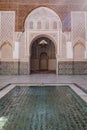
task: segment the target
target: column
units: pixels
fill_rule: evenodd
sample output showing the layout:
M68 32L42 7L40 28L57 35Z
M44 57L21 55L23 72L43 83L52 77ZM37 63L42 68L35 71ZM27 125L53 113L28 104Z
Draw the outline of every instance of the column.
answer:
M0 60L1 58L1 47L0 49Z
M56 54L56 75L58 75L58 54Z
M85 59L87 59L87 40L86 42L85 49L86 47L85 52Z
M0 13L0 34L1 36L1 11ZM2 37L0 37L0 38L1 38Z
M57 41L58 39L57 44L57 52L60 56L60 39L59 35L60 37L60 32L58 30L57 37Z
M18 65L17 69L16 67L18 75L20 74L20 66L19 53L19 42L17 41L15 41L14 45L13 58L13 59L17 60L18 64Z
M28 59L29 57L28 68L28 74L30 74L30 59L31 55L29 53Z

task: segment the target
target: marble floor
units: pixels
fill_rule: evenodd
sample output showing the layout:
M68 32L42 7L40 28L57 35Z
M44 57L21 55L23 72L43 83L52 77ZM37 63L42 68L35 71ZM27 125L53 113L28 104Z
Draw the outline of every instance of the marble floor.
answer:
M56 84L54 85L59 84L73 84L80 87L81 89L82 87L82 90L86 92L86 95L87 95L87 76L85 75L71 75L73 76L69 75L63 75L47 74L32 74L30 75L14 75L16 76L12 75L13 76L9 75L8 76L6 75L0 76L0 90L6 86L8 86L10 83L11 85L20 84L18 85L23 84L27 85L30 84L37 85L52 84ZM87 96L86 97L85 95L85 97L87 101ZM74 89L74 86L71 87ZM2 92L1 90L0 95Z

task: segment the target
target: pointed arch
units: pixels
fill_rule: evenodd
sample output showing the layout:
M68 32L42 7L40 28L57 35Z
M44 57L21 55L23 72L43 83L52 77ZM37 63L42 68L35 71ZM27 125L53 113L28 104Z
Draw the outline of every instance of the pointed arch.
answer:
M47 37L40 37L42 36L38 37L32 41L31 46L31 55L30 59L31 63L30 70L31 68L31 72L37 72L44 71L48 72L46 71L50 72L48 71L55 72L56 70L56 59L55 50L55 46L52 40Z
M31 54L31 49L33 42L40 38L41 37L46 37L51 40L54 44L55 48L55 55L57 52L57 48L56 41L50 36L46 34L40 34L42 35L38 34L34 39L33 37L33 41L32 39L30 46L29 47L29 51Z
M8 44L12 49L12 45L9 41L5 41L1 44L0 49L4 46Z
M13 55L13 50L12 45L9 41L5 41L1 44L0 48L1 54L2 59L12 59Z
M79 37L78 37L74 40L73 44L73 48L76 44L80 43L83 44L84 48L85 46L85 40L83 38Z
M56 24L54 26L54 20L55 22L55 23L59 23L60 27L62 27L62 23L60 18L57 14L56 12L51 9L47 7L37 7L39 8L35 8L30 14L29 13L25 20L25 25L24 23L25 29L25 30L28 29L32 21L33 27L33 29L37 29L38 20L39 21L40 21L42 25L46 23L49 23L48 27L49 26L53 28L53 25L55 30L55 27L57 29L56 25L57 26ZM47 26L45 25L44 25L45 27ZM50 25L53 24L52 26Z
M74 53L73 51L74 56L74 60L79 61L81 61L85 59L85 47L84 43L79 40L75 43L75 44L73 48Z
M27 49L26 48L27 52L27 53L29 56L29 64L31 64L30 61L31 63L31 58L30 58L32 53L31 52L31 47L34 39L35 41L35 38L39 38L42 34L42 37L50 38L48 39L52 40L55 50L53 53L55 53L56 59L55 58L55 66L56 70L55 68L57 75L58 73L58 60L56 60L58 57L56 56L59 56L60 50L61 48L58 49L58 47L61 45L59 45L62 41L62 35L61 37L62 33L61 34L62 30L62 23L60 18L57 13L53 10L47 7L39 7L37 8L31 11L33 12L29 13L25 20L24 28L25 28L26 43ZM33 27L30 26L31 22L32 22ZM52 60L51 60L49 61L53 63L54 66L54 64ZM29 67L29 74L30 72L30 65ZM53 66L48 66L51 67L55 67Z

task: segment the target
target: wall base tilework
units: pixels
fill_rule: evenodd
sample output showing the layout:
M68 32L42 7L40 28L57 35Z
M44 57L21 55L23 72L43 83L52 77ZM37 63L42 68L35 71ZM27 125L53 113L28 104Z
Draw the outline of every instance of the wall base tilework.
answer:
M29 66L28 62L1 62L0 60L0 75L28 75L29 74L28 70ZM58 74L61 75L74 75L72 74L77 75L75 74L79 75L83 74L84 75L85 74L86 76L87 72L87 62L80 62L74 61L76 62L59 62L58 65Z
M73 61L71 62L59 62L58 65L58 73L62 75L83 75L81 74L86 75L87 73L87 62L77 61Z
M68 74L73 74L73 62L59 62L58 65L58 74L66 75L65 74L67 75Z
M7 75L14 74L18 74L18 63L16 62L0 62L0 74L2 75L6 74Z
M19 75L22 74L20 75L24 74L28 74L28 63L24 62L0 62L0 75Z
M29 66L28 62L19 62L19 67L18 65L19 70L18 68L18 74L22 75L26 75L29 74L29 68L28 70Z
M74 65L74 74L87 74L87 62L75 62Z

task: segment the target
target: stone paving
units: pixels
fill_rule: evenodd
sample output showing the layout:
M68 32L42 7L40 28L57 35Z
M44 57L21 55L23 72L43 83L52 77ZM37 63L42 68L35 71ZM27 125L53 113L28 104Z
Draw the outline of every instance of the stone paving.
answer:
M29 75L14 75L16 76L12 75L13 76L9 75L8 76L6 75L0 76L0 89L9 84L14 84L12 83L19 84L63 84L61 83L65 84L74 83L81 87L82 88L87 92L87 76L85 75L71 75L73 76L69 75L71 76L67 75L63 75L47 74L33 74Z

